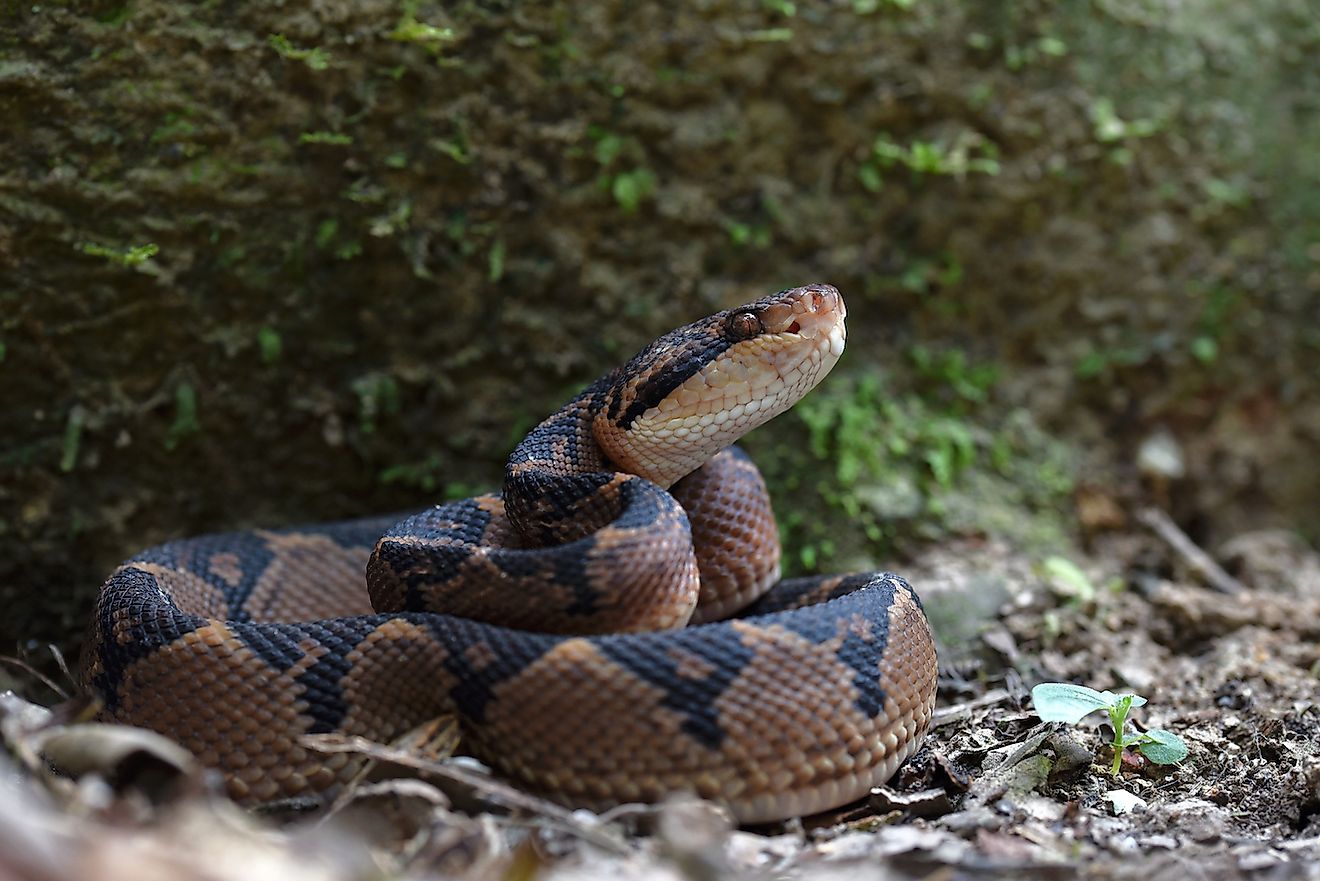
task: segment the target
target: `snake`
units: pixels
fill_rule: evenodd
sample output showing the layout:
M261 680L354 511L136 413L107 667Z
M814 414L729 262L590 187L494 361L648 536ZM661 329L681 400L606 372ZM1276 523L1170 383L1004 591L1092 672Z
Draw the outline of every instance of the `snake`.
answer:
M228 795L244 804L340 795L364 766L364 756L315 750L306 735L338 734L389 743L437 719L457 719L463 750L518 787L564 805L594 809L687 793L724 805L740 823L754 824L816 813L857 800L888 779L920 745L933 716L937 677L936 646L918 595L903 578L888 572L782 578L779 535L764 478L736 440L796 403L830 371L844 350L846 307L831 285L813 284L773 293L667 332L531 429L507 459L501 491L434 506L410 515L183 538L144 550L116 568L98 592L80 672L105 721L144 727L174 739L223 776Z

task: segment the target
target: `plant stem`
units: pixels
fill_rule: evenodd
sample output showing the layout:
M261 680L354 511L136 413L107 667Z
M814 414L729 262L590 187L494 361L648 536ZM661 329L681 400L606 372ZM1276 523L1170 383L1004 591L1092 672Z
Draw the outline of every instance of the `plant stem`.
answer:
M1126 718L1133 698L1129 695L1120 697L1107 712L1114 731L1112 744L1114 753L1111 769L1111 776L1116 778L1120 775L1122 757L1124 746L1124 733Z

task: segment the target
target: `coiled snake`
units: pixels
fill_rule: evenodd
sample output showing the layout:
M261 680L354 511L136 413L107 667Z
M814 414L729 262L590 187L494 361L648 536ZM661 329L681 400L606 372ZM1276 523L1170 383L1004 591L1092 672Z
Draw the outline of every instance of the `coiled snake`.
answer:
M686 791L722 802L744 823L808 814L851 801L886 779L916 747L931 721L937 657L916 593L897 575L877 574L780 580L778 536L763 481L748 457L730 446L742 434L789 408L827 373L843 351L845 307L833 286L812 285L778 293L672 331L587 389L529 433L507 461L503 492L438 506L396 524L380 519L184 539L146 550L120 566L102 587L82 662L84 682L104 703L103 717L168 734L224 773L230 795L248 802L334 791L356 772L358 759L314 752L298 742L305 733L340 732L386 741L443 714L457 714L467 750L522 786L570 805L596 807Z

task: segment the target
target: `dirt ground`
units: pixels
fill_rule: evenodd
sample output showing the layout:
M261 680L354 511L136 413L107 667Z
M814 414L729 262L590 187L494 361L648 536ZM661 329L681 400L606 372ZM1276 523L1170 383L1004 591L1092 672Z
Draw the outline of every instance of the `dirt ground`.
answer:
M431 758L449 729L422 748L339 742L323 748L367 751L381 760L371 778L325 814L306 815L286 804L255 818L214 795L214 782L153 737L109 742L101 726L70 724L76 700L47 711L12 694L4 699L0 726L16 762L0 778L0 878L303 878L330 881L376 878L804 878L1320 878L1320 643L1320 555L1290 534L1274 531L1243 534L1213 551L1219 571L1152 531L1133 526L1093 537L1089 555L1067 579L999 543L969 540L923 555L905 567L944 636L939 710L928 746L870 799L829 814L763 828L735 830L713 806L681 800L656 808L625 806L606 815L565 811L493 781L464 758L440 764ZM1161 767L1129 754L1114 780L1099 724L1043 725L1029 706L1029 686L1051 679L1145 695L1150 703L1134 712L1138 726L1172 729L1188 743L1191 755L1176 767ZM940 624L953 610L977 624L965 637ZM75 782L53 766L86 772Z

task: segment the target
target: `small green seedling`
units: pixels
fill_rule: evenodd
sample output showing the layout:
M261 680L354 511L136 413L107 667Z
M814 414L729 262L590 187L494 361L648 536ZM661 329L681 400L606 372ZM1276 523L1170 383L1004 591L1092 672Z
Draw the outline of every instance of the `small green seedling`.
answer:
M1106 711L1114 733L1111 745L1114 752L1111 775L1118 777L1124 748L1134 747L1149 760L1157 764L1175 764L1188 756L1188 749L1184 741L1172 732L1158 729L1130 734L1124 733L1129 709L1146 704L1146 698L1130 693L1115 694L1068 683L1043 683L1032 688L1032 697L1037 715L1045 722L1060 721L1075 725L1088 715L1098 710Z

